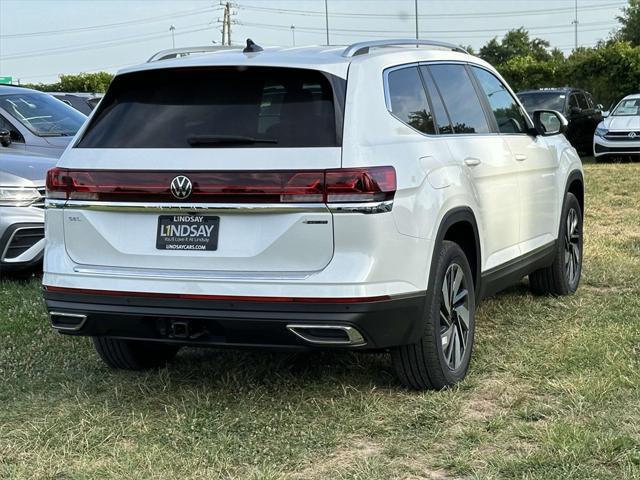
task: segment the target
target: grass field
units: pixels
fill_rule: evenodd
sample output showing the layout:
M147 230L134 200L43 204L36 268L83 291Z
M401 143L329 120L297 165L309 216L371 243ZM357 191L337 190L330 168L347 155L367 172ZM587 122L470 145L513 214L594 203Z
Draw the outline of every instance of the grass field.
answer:
M586 165L587 191L584 280L576 296L564 298L533 298L522 284L483 303L478 311L477 346L468 379L455 390L414 394L398 386L387 355L317 354L292 355L214 350L183 350L168 368L143 374L110 371L99 361L88 340L64 337L49 330L37 280L0 282L0 478L104 479L109 478L169 479L236 478L261 479L442 479L455 478L626 479L640 478L640 164Z

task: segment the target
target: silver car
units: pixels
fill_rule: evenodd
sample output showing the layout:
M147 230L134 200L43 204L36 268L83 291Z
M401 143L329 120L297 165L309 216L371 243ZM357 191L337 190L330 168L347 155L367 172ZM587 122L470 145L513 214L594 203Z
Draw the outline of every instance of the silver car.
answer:
M67 104L45 93L21 87L0 85L0 151L7 149L53 157L59 157L82 125L87 117Z
M0 150L0 273L9 271L28 270L40 265L44 249L44 204L46 172L55 165L58 159L17 153L11 153L6 150Z

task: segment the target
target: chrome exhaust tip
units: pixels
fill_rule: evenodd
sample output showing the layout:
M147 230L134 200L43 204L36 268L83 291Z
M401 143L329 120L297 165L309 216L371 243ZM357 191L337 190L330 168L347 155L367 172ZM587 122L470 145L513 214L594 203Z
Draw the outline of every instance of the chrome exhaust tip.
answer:
M54 329L62 331L79 331L83 327L87 320L87 315L81 314L68 313L51 311L49 314L51 324Z
M285 327L301 339L308 343L316 345L335 345L362 346L366 345L366 341L360 332L353 327L349 326L318 324L290 324Z

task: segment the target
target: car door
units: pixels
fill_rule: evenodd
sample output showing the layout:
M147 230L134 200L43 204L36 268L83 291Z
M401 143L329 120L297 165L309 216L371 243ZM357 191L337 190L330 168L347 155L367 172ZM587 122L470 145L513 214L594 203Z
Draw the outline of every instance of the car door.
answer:
M451 127L446 137L449 148L454 159L471 179L478 208L477 219L483 230L483 241L482 266L485 271L505 263L519 256L519 227L521 207L517 172L518 166L504 139L492 131L489 120L469 72L465 64L430 64L421 67L430 96L442 102ZM438 118L439 125L443 122ZM434 108L437 116L438 109Z
M506 85L492 73L482 67L474 66L471 69L485 98L487 106L491 112L500 136L506 142L517 165L520 201L519 241L521 253L525 254L552 242L556 236L554 230L559 213L558 206L557 178L559 166L554 150L549 146L543 137L530 134L530 124L521 107Z
M584 96L581 102L579 92L573 92L569 98L568 109L569 129L567 133L567 137L573 146L578 150L583 150L587 142L585 141L588 129L587 122L588 113L582 109L585 105Z

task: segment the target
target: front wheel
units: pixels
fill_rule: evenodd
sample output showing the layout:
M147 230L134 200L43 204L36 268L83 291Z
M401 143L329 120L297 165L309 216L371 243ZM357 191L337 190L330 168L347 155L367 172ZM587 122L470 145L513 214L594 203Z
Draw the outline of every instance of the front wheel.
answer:
M566 198L562 216L560 234L556 246L554 261L549 267L540 269L529 275L530 288L533 293L539 295L566 295L574 293L577 289L581 278L583 251L583 221L582 210L577 199L572 193L568 193Z
M444 241L438 255L434 256L432 267L435 271L433 284L428 288L422 336L418 343L397 347L392 352L393 361L398 377L405 386L415 389L441 389L452 386L465 378L469 365L474 341L475 323L475 299L473 278L467 257L458 245L449 241Z

